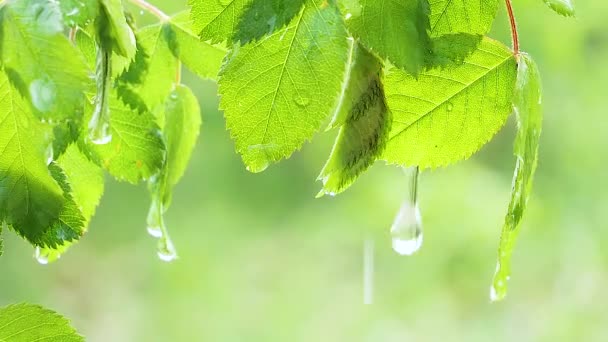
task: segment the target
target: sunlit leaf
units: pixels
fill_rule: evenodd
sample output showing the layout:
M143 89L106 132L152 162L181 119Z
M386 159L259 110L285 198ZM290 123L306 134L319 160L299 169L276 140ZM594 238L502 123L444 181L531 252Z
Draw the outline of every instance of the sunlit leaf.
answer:
M241 16L245 7L251 0L222 0L210 1L188 0L188 3L191 7L191 15L193 27L203 41L210 41L213 43L218 43L229 40L235 31Z
M75 331L67 319L54 312L36 305L26 304L17 304L0 308L0 341L13 342L40 341L81 342L85 339Z
M387 59L396 66L416 75L424 67L426 56L430 51L430 39L428 34L429 24L429 7L428 0L410 0L406 1L384 0L360 0L345 8L347 18L346 23L351 33L360 40L362 44L383 58Z
M422 72L417 79L396 68L387 71L384 81L388 106L394 116L389 141L383 157L386 161L406 166L419 166L423 168L432 168L447 165L469 157L491 139L505 122L512 109L511 102L514 90L517 70L514 56L504 45L490 39L485 38L474 53L464 59L463 64L446 68L440 68Z
M485 35L491 28L500 4L500 0L435 0L430 2L431 13L430 18L431 36L438 36L451 33L465 33Z
M257 172L263 171L269 164L289 156L311 138L334 107L341 88L348 49L345 31L338 10L323 0L308 0L304 6L304 10L284 29L254 44L250 44L232 51L219 79L220 106L225 112L227 126L245 163L250 171Z
M252 0L244 10L239 22L235 30L232 40L244 44L257 40L282 28L290 22L299 12L306 0Z

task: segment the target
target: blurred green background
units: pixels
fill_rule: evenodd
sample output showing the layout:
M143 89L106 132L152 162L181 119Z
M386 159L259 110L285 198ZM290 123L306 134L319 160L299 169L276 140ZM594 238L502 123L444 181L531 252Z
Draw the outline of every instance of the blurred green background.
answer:
M180 258L169 265L156 258L155 240L144 231L148 201L145 186L134 187L108 179L107 190L87 235L56 264L40 265L32 258L32 248L12 234L5 233L5 255L0 258L0 306L18 302L40 303L68 316L89 341L445 341L608 341L608 245L606 161L608 142L608 3L603 1L577 1L577 19L565 19L554 14L539 0L515 0L523 49L536 58L544 78L545 123L535 189L514 256L509 296L503 303L489 303L489 292L502 221L508 202L514 159L511 152L515 125L512 119L502 132L473 159L448 168L424 173L420 190L425 236L423 248L413 257L400 257L391 250L389 228L402 201L407 195L406 178L398 168L377 165L344 194L335 198L313 199L321 184L314 181L328 155L335 132L324 133L289 160L256 175L246 172L224 127L214 84L185 75L185 83L193 87L202 104L204 127L190 167L176 191L167 221ZM363 305L362 258L364 238L375 241L374 305ZM502 9L491 35L509 44L507 17ZM170 14L183 9L185 0L155 2ZM143 24L151 18L134 10Z

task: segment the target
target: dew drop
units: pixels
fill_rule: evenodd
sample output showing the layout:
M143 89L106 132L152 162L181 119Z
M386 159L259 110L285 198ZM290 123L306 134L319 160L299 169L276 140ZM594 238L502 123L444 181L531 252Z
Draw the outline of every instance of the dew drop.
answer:
M301 93L294 97L294 101L298 106L302 108L306 108L310 103L310 97L305 94L301 94Z
M100 117L96 117L94 116L91 120L89 124L89 133L88 138L93 144L100 145L104 145L110 143L112 139L112 133L111 135L110 125L108 121Z
M453 111L454 107L453 103L451 102L447 102L446 107L447 111L449 112Z
M37 79L33 81L30 85L29 90L31 101L36 109L42 112L47 112L51 110L54 105L56 96L56 90L53 81L46 77L45 78Z
M352 13L346 13L345 17L344 15L344 20L348 20L351 19L352 15Z
M39 264L44 265L48 264L48 255L42 251L43 250L39 247L36 247L35 250L34 257L37 261Z
M147 219L147 231L152 237L159 238L163 237L162 226L162 207L160 199L153 198L148 214Z

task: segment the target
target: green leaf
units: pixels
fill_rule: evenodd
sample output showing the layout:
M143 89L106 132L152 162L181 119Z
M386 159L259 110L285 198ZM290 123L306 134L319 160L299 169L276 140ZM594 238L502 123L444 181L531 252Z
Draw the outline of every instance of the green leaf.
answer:
M165 105L163 134L167 150L166 159L163 169L164 176L166 177L166 187L164 190L163 203L167 208L171 200L171 193L173 188L181 178L185 172L191 156L199 134L201 123L201 113L198 101L190 89L180 84L172 93L167 100Z
M99 0L60 0L59 3L63 16L63 20L66 25L72 27L78 26L83 27L87 26L96 18L99 13Z
M263 171L270 163L288 157L310 139L335 106L335 100L340 93L348 50L346 35L338 9L323 0L308 0L304 6L304 10L284 29L254 44L250 44L233 50L227 58L227 63L221 73L219 82L220 106L225 112L227 126L248 169L253 172Z
M428 33L429 23L429 7L428 0L410 0L406 1L384 0L362 0L351 6L347 5L345 9L347 18L346 23L352 35L360 40L362 44L383 58L388 60L396 66L416 75L425 65L426 55L431 51L430 40Z
M87 155L105 169L118 180L124 180L134 184L138 183L140 180L147 179L158 172L164 161L165 149L158 126L153 115L149 112L139 113L133 111L114 96L110 96L110 129L112 138L109 143L101 145L81 140L80 144Z
M104 49L115 52L121 56L131 60L136 54L136 41L134 33L128 24L124 14L121 0L100 0L101 8L100 14L97 19L97 27L99 43Z
M499 7L500 0L436 0L431 3L431 13L430 17L431 35L435 37L445 34L454 33L466 33L484 35L490 31Z
M138 42L145 53L147 57L145 63L140 63L135 66L144 69L138 71L142 76L138 83L131 83L130 90L137 94L149 110L153 110L156 106L161 104L170 93L174 86L179 65L178 61L173 54L171 47L175 42L174 34L169 24L164 23L146 27L138 31Z
M175 36L175 43L172 47L174 53L188 69L203 79L217 79L217 77L227 50L224 46L214 45L201 41L192 31L189 16L189 12L185 11L170 18L170 24Z
M330 156L318 179L323 181L323 188L319 195L327 194L334 195L345 190L380 156L386 144L390 129L391 117L386 105L383 86L381 82L382 62L364 48L354 42L351 50L352 60L348 76L348 83L343 96L341 108L333 125L341 125L340 129Z
M81 115L84 98L83 89L89 80L85 63L75 48L63 34L62 14L56 2L48 0L25 0L7 2L2 11L1 58L5 69L12 82L22 94L30 100L35 114L44 119L60 120Z
M51 223L56 220L65 202L63 191L51 175L47 167L47 157L45 152L48 144L45 138L45 132L40 123L35 120L28 107L20 95L11 85L6 76L2 73L0 77L0 220L4 220L17 232L33 244L40 245L48 244L53 246L57 241L47 242L45 236Z
M251 41L255 41L282 28L290 22L300 11L306 0L252 0L244 11L234 33L232 41L239 42L243 45Z
M417 79L398 69L393 68L387 71L384 81L388 106L394 116L389 141L383 157L387 162L408 166L419 166L423 169L444 166L467 158L489 141L502 126L512 110L511 102L515 85L517 68L515 58L506 46L491 39L485 38L474 53L465 58L462 65L441 69L434 69L421 73Z
M540 75L536 65L529 55L521 53L520 58L516 91L514 99L514 106L516 110L518 126L517 136L515 140L514 153L517 159L516 164L511 199L502 232L498 254L498 262L496 272L494 277L491 295L493 300L500 300L506 296L508 279L511 271L511 257L516 239L519 234L519 227L531 193L534 175L537 167L539 142L542 128L541 87Z
M83 231L86 232L88 224L92 217L104 191L104 181L102 169L86 158L79 150L77 146L73 144L68 147L66 151L57 161L57 165L61 168L71 187L71 195L74 202L80 210L83 220ZM69 242L66 242L53 248L38 248L37 255L39 261L54 262L73 244Z
M26 304L17 304L0 308L0 341L7 342L48 341L75 342L84 341L84 338L76 332L67 319L52 311L36 305Z
M575 14L575 8L573 3L572 0L543 0L549 7L557 13L563 16L570 17L574 16Z
M251 0L222 0L210 1L188 0L188 3L191 7L191 16L194 29L203 41L209 41L212 43L218 43L226 41L230 39L235 31L241 16L245 7Z

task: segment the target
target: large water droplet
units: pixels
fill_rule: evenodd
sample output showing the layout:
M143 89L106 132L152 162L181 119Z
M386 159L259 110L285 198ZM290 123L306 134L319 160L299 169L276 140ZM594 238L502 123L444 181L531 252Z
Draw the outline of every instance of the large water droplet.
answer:
M392 244L393 249L398 253L402 255L412 255L420 249L423 241L423 236L420 212L418 206L407 201L407 202L403 204L391 228Z
M33 81L30 85L29 89L31 101L36 109L42 112L46 112L50 111L53 107L55 102L56 94L56 90L53 81L48 78L41 78Z
M420 211L418 205L418 187L419 169L416 167L409 171L406 170L410 185L409 192L409 196L402 205L391 227L392 247L399 255L411 255L418 251L422 245L423 239L422 224Z
M177 253L173 244L171 240L168 236L165 235L159 239L158 244L158 248L157 255L162 261L169 262L177 259Z
M39 264L44 265L48 264L49 260L48 259L48 255L42 251L43 250L39 247L36 247L35 249L34 258L36 259Z

